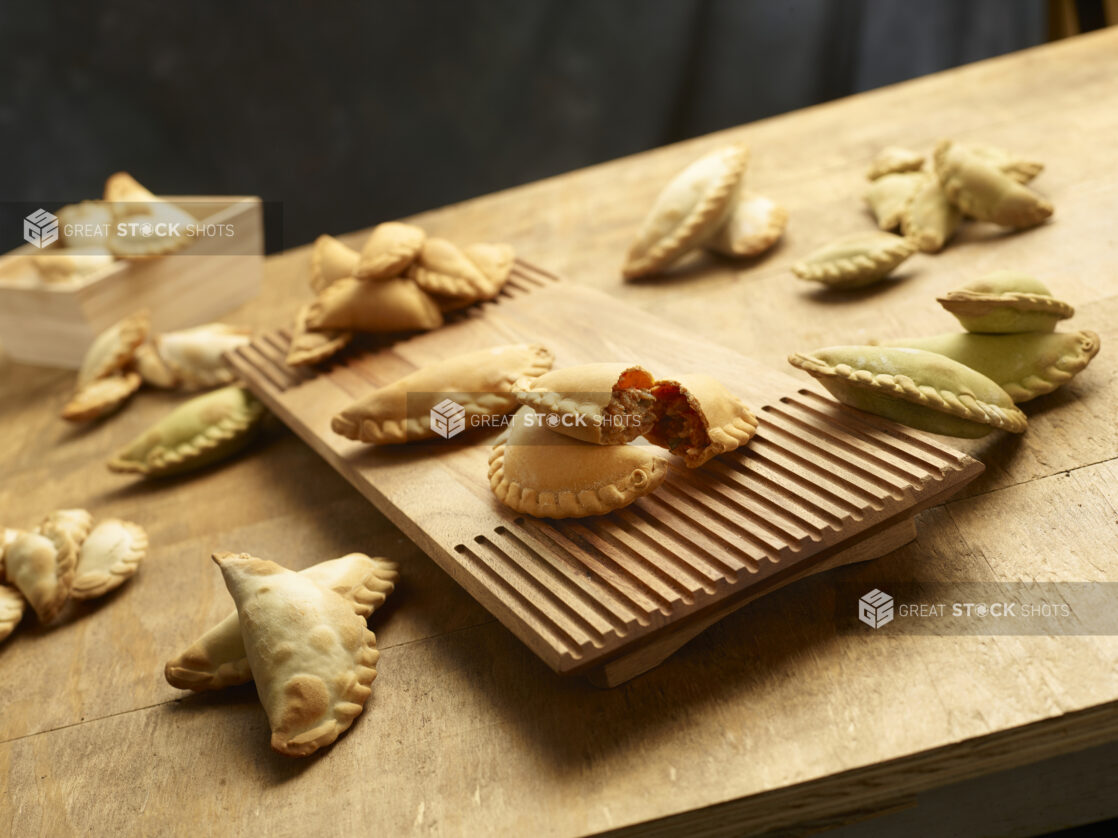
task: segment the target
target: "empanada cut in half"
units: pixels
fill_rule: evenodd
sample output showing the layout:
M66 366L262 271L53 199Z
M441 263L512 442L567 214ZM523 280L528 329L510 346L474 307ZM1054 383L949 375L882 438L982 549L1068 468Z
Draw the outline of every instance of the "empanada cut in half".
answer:
M89 422L115 412L138 390L142 382L141 376L134 372L126 371L112 374L95 380L85 385L75 393L64 407L61 413L62 418L68 421L78 423Z
M948 200L936 176L931 173L922 173L922 179L901 212L901 231L905 238L913 243L921 252L934 253L940 252L962 222L962 215L958 208Z
M76 600L86 600L99 597L118 587L135 574L148 549L148 537L143 528L132 522L115 519L106 519L96 525L82 543L78 552L77 564L70 594Z
M1027 418L1014 404L1010 396L995 382L975 370L944 356L922 350L876 346L836 346L790 356L789 363L816 377L841 403L929 432L957 437L978 438L997 428L1020 434L1026 429Z
M492 281L482 268L467 256L465 252L456 245L446 239L431 237L424 242L416 260L406 273L422 291L434 297L442 309L450 310L495 297L500 289L500 284Z
M142 258L169 254L184 248L193 238L197 219L184 209L156 196L124 172L117 172L106 181L104 197L111 209L113 220L107 246L112 253L123 258Z
M76 389L80 389L94 380L108 376L121 370L131 362L136 350L145 341L150 328L150 313L146 310L140 310L124 318L99 334L87 350L78 373Z
M658 404L656 423L645 435L649 442L662 447L683 458L687 467L696 468L716 456L745 445L757 431L757 419L743 401L731 393L720 381L706 374L691 374L675 380L658 380L652 390Z
M656 400L652 393L654 378L648 371L639 366L616 362L605 362L564 368L550 372L532 381L524 380L515 384L516 398L542 416L542 422L551 430L585 442L607 445L623 444L635 439L648 431L656 420Z
M867 179L876 180L891 174L914 172L922 169L925 163L925 155L907 148L893 145L883 148L874 158L867 173Z
M417 256L426 238L425 230L413 225L397 222L386 222L375 226L361 251L354 275L361 279L374 280L391 278L400 275Z
M474 351L431 364L373 392L333 417L331 424L333 431L347 438L373 444L397 444L432 438L439 435L431 426L431 410L448 398L464 409L463 421L467 430L476 424L475 417L503 415L512 411L517 403L514 385L535 380L550 369L554 359L552 353L542 345L516 344Z
M246 654L237 610L233 610L229 615L211 628L185 650L165 665L165 679L174 687L196 691L213 690L252 681L252 674ZM352 553L339 558L318 563L298 572L316 583L343 596L359 616L367 619L394 589L398 573L395 563L379 557L374 558L360 553Z
M336 281L343 278L354 276L360 257L359 253L332 236L323 234L316 239L312 248L310 272L310 285L315 294L319 294Z
M751 257L759 255L773 246L782 236L788 220L787 210L766 196L749 192L742 192L735 200L728 218L715 232L705 246L709 249L727 256L736 257Z
M240 450L251 438L265 412L261 403L246 389L240 386L230 386L197 397L176 408L119 452L107 465L114 472L134 473L149 476L164 476L188 471L220 460Z
M16 588L8 585L0 584L0 641L5 640L15 629L24 614L26 603L23 597Z
M350 602L337 593L275 563L246 555L218 554L213 557L221 568L227 586L236 604L247 657L258 694L270 721L272 749L290 756L305 756L334 742L351 725L369 697L379 655L374 636Z
M670 181L660 193L637 233L628 253L623 269L624 278L634 278L655 273L667 267L688 251L704 244L729 216L749 157L748 146L736 143L712 151L691 164Z
M156 351L182 387L189 389L202 389L230 384L235 378L235 374L224 358L224 354L250 343L250 329L221 323L211 323L160 335L155 340Z
M1049 201L961 145L944 139L935 150L935 169L947 198L965 214L974 218L1014 229L1037 226L1053 214L1053 206Z
M21 533L5 552L5 573L8 582L18 589L35 611L40 621L45 624L50 622L58 615L68 598L76 564L76 549L70 549L72 545L60 544L48 536L37 533Z
M330 330L310 331L307 325L307 317L311 304L305 304L298 312L292 328L291 340L285 360L289 366L300 366L320 363L343 349L352 341L353 332L341 330Z
M628 505L655 490L667 476L668 464L647 445L599 445L580 441L548 429L543 416L525 404L515 414L508 429L495 444L489 460L490 485L497 498L514 511L539 517L562 518L600 515Z
M981 373L998 384L1018 403L1052 392L1086 368L1101 348L1099 336L1091 331L1053 333L1035 332L1008 334L951 333L930 337L888 342L888 346L901 346L933 352L955 360Z
M925 182L928 176L925 172L902 172L886 174L873 180L864 194L864 199L869 206L881 230L890 231L900 226L902 214L912 197Z
M969 284L936 299L944 308L955 316L968 332L987 333L1052 332L1060 320L1074 316L1074 308L1068 303L1055 299L1047 287L1035 278L1014 272L1001 271Z
M353 278L345 278L335 281L320 294L308 309L306 323L311 330L344 330L370 332L398 332L439 328L443 322L442 314L436 303L412 279L396 278L372 282Z
M914 245L902 237L890 233L878 232L860 233L842 238L820 248L792 266L791 271L801 279L818 282L832 288L851 289L863 287L885 278L915 251Z

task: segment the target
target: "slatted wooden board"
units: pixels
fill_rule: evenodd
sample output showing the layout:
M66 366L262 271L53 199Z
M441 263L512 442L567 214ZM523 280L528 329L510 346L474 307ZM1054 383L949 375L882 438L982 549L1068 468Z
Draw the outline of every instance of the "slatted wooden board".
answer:
M496 301L468 310L439 330L392 343L354 348L321 369L292 369L283 362L290 335L282 330L265 334L229 358L249 386L286 423L557 672L587 672L598 683L611 686L650 668L715 620L752 599L813 572L886 553L913 537L913 513L945 499L983 471L981 463L929 436L836 404L808 383L763 366L611 298L518 262L505 292ZM361 396L424 365L461 351L522 341L541 342L556 354L556 367L605 360L636 361L660 377L700 370L717 376L752 406L761 424L751 444L692 471L676 462L663 486L652 495L607 516L574 520L532 519L517 515L494 499L487 481L487 461L494 435L469 435L407 446L367 446L344 439L330 431L331 416Z

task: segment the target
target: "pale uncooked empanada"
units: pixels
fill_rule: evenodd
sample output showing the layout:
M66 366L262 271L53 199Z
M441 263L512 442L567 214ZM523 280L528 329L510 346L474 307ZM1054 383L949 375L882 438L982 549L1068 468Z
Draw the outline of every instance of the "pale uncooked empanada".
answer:
M319 294L337 280L354 276L360 256L358 252L350 248L337 239L324 233L315 240L311 254L310 286L315 293Z
M165 678L172 686L196 691L211 690L248 682L252 676L241 633L238 612L234 610L165 666ZM357 614L367 619L394 589L398 573L395 563L379 557L374 558L360 553L353 553L313 565L299 572L321 586L334 591L349 601Z
M98 335L84 355L77 379L77 390L95 380L105 377L122 369L129 364L137 348L146 339L150 326L150 316L148 310L140 310L124 318Z
M93 527L93 516L87 510L80 508L56 509L48 514L38 526L36 531L50 538L60 550L71 550L76 554Z
M636 439L651 428L656 419L656 400L652 393L654 378L648 371L639 366L618 362L605 362L564 368L550 372L533 381L525 380L517 382L514 387L517 399L541 415L546 428L583 441L598 444L620 444Z
M1001 170L989 164L962 145L944 139L937 147L934 155L936 172L947 198L965 214L974 218L1008 227L1021 228L1038 225L1053 214L1053 207L1051 203Z
M102 201L86 201L65 206L55 213L59 223L59 239L66 249L81 249L83 253L102 251L107 252L107 245L112 222L112 214L110 206Z
M1046 285L1034 278L1017 272L1000 271L968 284L937 299L944 308L953 314L967 331L985 333L1052 332L1060 320L1072 317L1075 309L1069 304L1053 297Z
M923 430L956 437L975 438L983 436L995 428L1021 434L1026 428L1027 418L1014 404L1012 398L995 382L975 370L944 356L922 350L876 346L835 346L789 357L790 363L814 376L842 403Z
M59 545L54 539L39 533L21 533L7 549L5 555L5 573L8 581L18 589L35 611L41 622L49 623L58 615L68 598L76 561L76 549L69 549L66 544Z
M925 183L928 173L916 172L902 172L886 174L874 179L864 194L864 198L874 215L881 230L890 231L900 226L903 211L916 191Z
M115 257L107 251L100 253L88 252L72 253L65 250L52 248L43 253L32 256L31 261L45 283L62 283L77 279L97 272L112 265L115 261Z
M343 278L332 283L311 303L307 313L307 326L313 330L329 329L374 332L391 332L435 329L443 324L442 313L434 301L409 278L397 278L370 282L353 278Z
M781 237L787 224L788 216L787 210L768 197L750 192L742 191L735 200L728 218L715 232L705 246L709 249L732 257L751 257L759 255L773 246Z
M792 266L793 273L801 279L819 282L832 288L845 289L860 288L885 278L915 251L914 245L902 237L881 231L855 234L838 240L820 248Z
M629 250L623 269L625 278L633 278L658 272L692 249L703 245L728 217L748 160L749 152L745 144L737 143L714 150L690 165L669 182L659 195L642 224Z
M158 353L154 343L149 339L137 347L132 361L134 368L144 383L156 388L169 389L174 389L178 387L180 382L176 375Z
M687 467L696 468L714 457L745 445L757 431L757 419L741 399L729 392L720 381L706 374L690 374L675 380L658 380L651 391L657 402L656 423L645 435L648 441L682 457Z
M169 475L191 470L227 457L239 450L251 439L265 412L260 402L245 387L229 386L195 398L179 406L114 456L108 464L109 470L151 476Z
M89 422L110 414L120 408L141 386L141 376L134 372L119 372L92 381L77 391L63 409L61 415L63 419L77 423Z
M182 249L193 240L197 219L186 210L156 196L123 171L110 176L105 187L105 199L109 204L113 219L107 246L112 253L123 258L139 258L165 255Z
M540 345L516 344L490 348L460 355L422 368L389 385L378 389L333 417L331 425L334 432L351 439L378 444L396 444L432 438L443 434L431 426L431 409L448 398L463 408L462 430L474 427L475 417L504 415L516 406L516 396L513 391L517 382L536 379L550 368L554 360L551 351Z
M160 335L155 340L156 351L182 387L189 389L202 389L230 384L237 376L224 358L225 353L246 345L250 342L250 329L219 323L212 323Z
M135 574L148 549L148 537L143 528L134 523L117 519L108 519L98 523L81 544L70 594L74 599L85 600L99 597L118 587Z
M305 756L333 742L353 723L371 693L370 685L376 676L375 665L379 657L373 633L366 628L365 621L341 595L275 563L246 555L218 554L213 557L221 569L240 616L241 631L252 674L272 730L271 744L274 749L289 756Z
M958 208L948 200L937 177L931 173L922 173L922 181L910 196L901 213L901 231L905 238L910 241L922 252L935 253L940 252L962 222L962 215Z
M501 287L489 278L483 269L467 256L465 252L447 239L432 237L425 241L414 264L408 270L408 276L413 279L418 287L435 298L441 306L448 309L460 307L495 297Z
M1014 179L1021 183L1028 183L1042 171L1045 165L1041 162L1022 157L1002 148L985 144L965 143L966 149L980 159L1007 174Z
M875 180L891 174L919 171L925 165L925 156L907 148L896 146L888 146L880 151L873 160L867 173L867 179Z
M391 278L399 275L415 260L426 238L425 230L413 225L397 222L385 222L374 227L360 254L354 275L360 279L375 280Z
M337 353L350 343L353 337L352 332L341 330L327 330L312 331L307 328L307 318L311 303L300 308L292 328L291 340L285 361L288 365L295 366L315 364L323 361Z
M11 586L0 584L0 643L10 636L22 618L26 604L24 599L17 589Z
M580 517L603 514L625 506L655 490L663 481L668 471L667 463L646 445L601 445L583 442L548 429L544 415L535 413L530 406L524 405L515 414L508 429L497 441L489 459L489 483L497 498L515 511L541 517L557 518Z
M1098 353L1100 346L1099 336L1091 330L1065 333L1028 332L1016 334L989 334L953 333L924 338L891 341L887 345L915 348L943 355L976 370L997 383L1018 403L1052 392L1083 370Z

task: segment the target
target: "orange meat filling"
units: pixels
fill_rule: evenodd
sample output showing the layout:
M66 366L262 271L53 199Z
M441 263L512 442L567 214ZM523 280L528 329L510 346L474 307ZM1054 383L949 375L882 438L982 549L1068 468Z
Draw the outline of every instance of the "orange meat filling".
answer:
M690 403L686 395L681 392L678 386L663 384L654 388L654 397L658 404L658 418L654 426L646 435L650 442L666 448L673 453L681 455L689 451L699 451L706 447L710 441L703 419Z

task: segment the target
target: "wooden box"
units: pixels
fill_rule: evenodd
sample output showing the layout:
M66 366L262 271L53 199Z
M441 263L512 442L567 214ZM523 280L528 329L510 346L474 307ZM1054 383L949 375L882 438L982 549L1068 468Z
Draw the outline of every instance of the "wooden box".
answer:
M176 254L151 259L120 260L75 282L61 285L42 283L30 257L43 252L28 244L0 257L0 347L16 361L77 369L88 346L100 332L136 309L149 308L154 331L167 331L211 321L258 295L262 281L264 244L262 204L258 197L189 197L167 197L207 225L232 225L234 236L202 238Z

